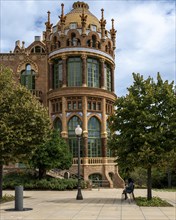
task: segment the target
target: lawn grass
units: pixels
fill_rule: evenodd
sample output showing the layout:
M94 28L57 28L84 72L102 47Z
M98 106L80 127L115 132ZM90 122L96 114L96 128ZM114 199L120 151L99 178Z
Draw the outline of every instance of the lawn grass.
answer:
M0 201L0 204L3 203L11 201L13 201L15 198L13 195L5 194Z
M136 197L135 200L137 205L139 206L154 207L170 207L174 206L172 205L166 201L161 199L162 198L156 197L152 197L152 199L151 200L147 200L147 198L145 197Z

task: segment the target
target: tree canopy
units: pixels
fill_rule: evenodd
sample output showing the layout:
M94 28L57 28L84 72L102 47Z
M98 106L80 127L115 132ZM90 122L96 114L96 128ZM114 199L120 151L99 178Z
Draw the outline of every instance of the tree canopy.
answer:
M115 103L116 110L113 115L109 118L110 128L113 134L108 142L109 147L114 150L117 156L117 162L120 168L129 171L136 167L143 167L147 169L148 173L148 199L152 199L151 190L151 168L154 166L162 166L162 164L166 159L166 154L176 148L176 96L174 93L173 81L172 84L162 80L160 74L158 73L156 83L152 78L148 77L145 81L140 74L133 73L134 83L128 89L128 95L118 98Z
M61 138L56 130L52 130L54 131L52 132L50 138L47 143L44 144L37 148L33 155L33 156L30 161L30 165L35 168L38 168L39 170L39 177L40 179L44 177L46 173L46 171L54 168L63 169L67 169L71 167L72 163L72 156L70 152L67 144L63 138Z
M12 71L8 68L0 65L0 158L1 174L2 172L2 166L5 164L28 160L30 156L37 146L47 141L50 131L50 120L48 114L47 109L43 107L35 97L28 90L13 79L13 75ZM2 181L2 176L0 178Z

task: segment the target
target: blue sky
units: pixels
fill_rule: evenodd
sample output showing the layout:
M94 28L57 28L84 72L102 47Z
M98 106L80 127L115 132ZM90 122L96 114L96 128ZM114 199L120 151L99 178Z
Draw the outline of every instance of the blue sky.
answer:
M85 2L89 5L89 9L99 20L101 17L101 8L104 8L104 16L107 22L106 28L109 30L111 27L111 19L114 18L115 22L115 27L117 31L116 46L116 56L115 61L116 65L115 74L115 90L117 95L120 96L127 94L127 88L133 83L132 72L141 73L146 79L149 75L155 79L158 71L164 80L176 81L176 29L176 1L170 0L127 0L108 0L104 1L100 0L89 0ZM14 49L16 40L25 41L25 47L29 46L32 42L35 36L43 35L42 33L45 29L45 23L47 19L47 11L51 11L51 23L56 24L59 19L58 17L61 13L61 3L64 3L64 9L66 14L72 9L72 5L75 1L66 0L62 1L54 0L17 0L0 0L0 22L1 26L0 33L0 45L1 53L4 53Z

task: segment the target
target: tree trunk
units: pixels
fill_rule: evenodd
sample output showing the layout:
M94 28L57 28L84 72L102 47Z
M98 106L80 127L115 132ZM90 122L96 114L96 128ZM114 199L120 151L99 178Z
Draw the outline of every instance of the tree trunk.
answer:
M171 188L171 184L172 186L171 181L172 183L171 178L171 171L168 169L167 173L168 177L168 188Z
M39 178L40 180L44 177L46 176L46 169L42 168L39 168Z
M147 170L147 199L150 200L152 199L152 182L151 171L151 167L148 167Z
M2 190L3 176L3 166L4 165L0 164L0 200L2 200Z

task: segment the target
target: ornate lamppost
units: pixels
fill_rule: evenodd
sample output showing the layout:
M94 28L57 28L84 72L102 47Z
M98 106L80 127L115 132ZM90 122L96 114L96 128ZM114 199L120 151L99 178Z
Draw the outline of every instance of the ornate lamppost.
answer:
M78 126L77 124L76 130L75 128L75 133L77 137L78 141L78 190L76 199L79 200L83 200L83 197L81 191L81 185L80 170L80 142L82 133L82 129L79 124Z

